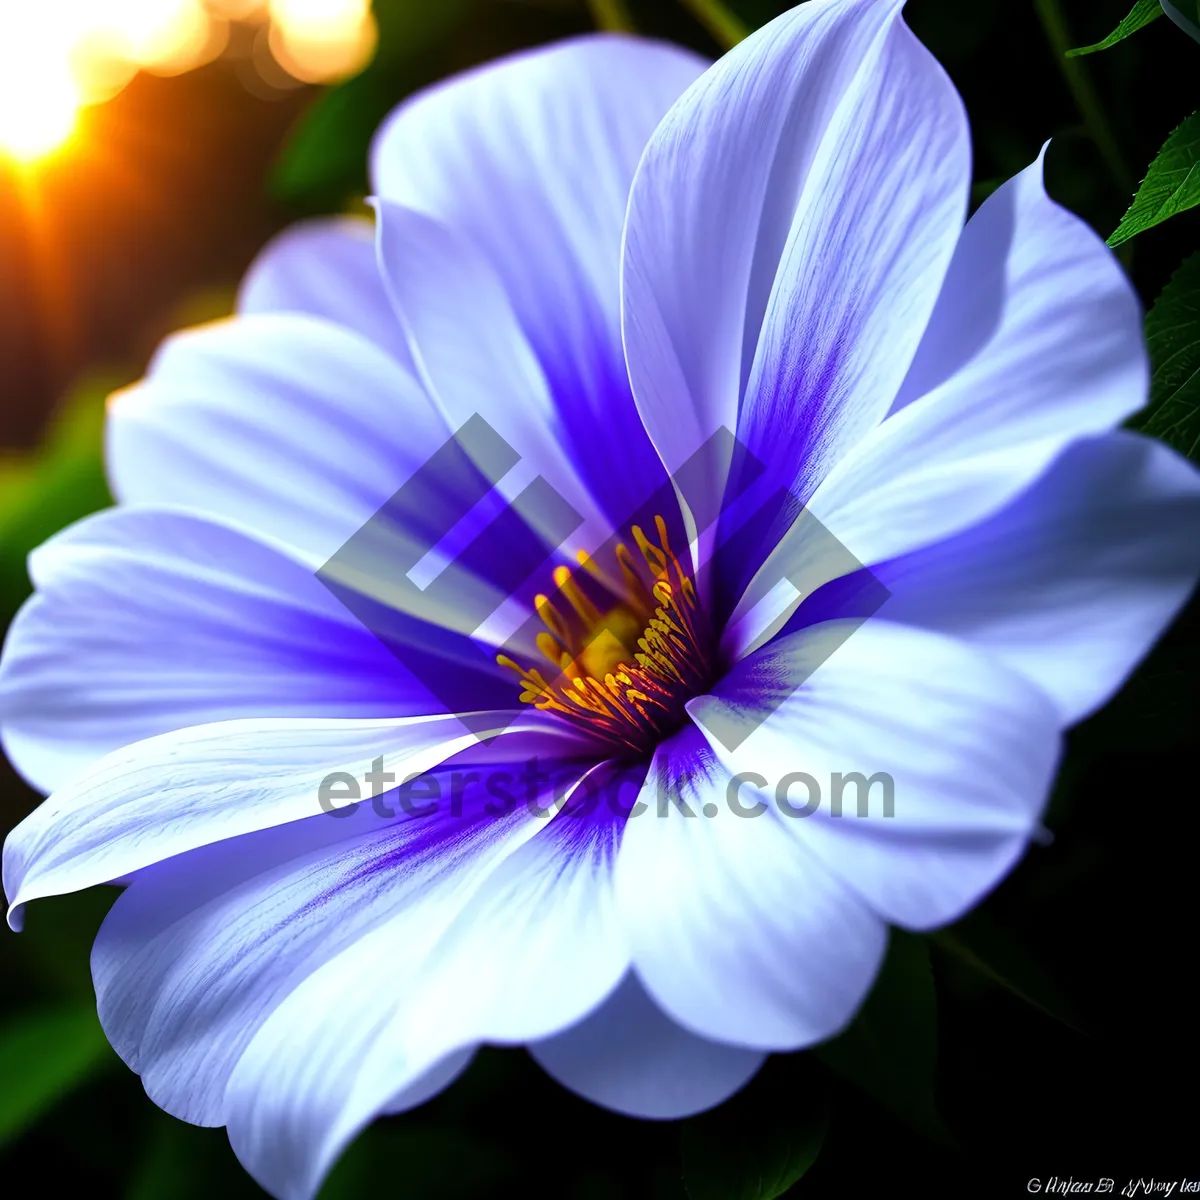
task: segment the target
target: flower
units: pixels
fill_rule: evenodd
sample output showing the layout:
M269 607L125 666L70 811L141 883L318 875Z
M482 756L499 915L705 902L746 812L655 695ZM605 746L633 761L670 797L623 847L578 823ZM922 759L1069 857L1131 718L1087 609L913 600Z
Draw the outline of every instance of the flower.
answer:
M0 713L8 756L49 798L8 837L3 859L13 925L29 900L110 881L124 885L94 944L93 971L104 1030L158 1105L195 1124L226 1125L237 1156L272 1195L309 1198L344 1145L378 1114L414 1106L448 1084L482 1042L522 1044L564 1085L621 1113L672 1118L719 1103L753 1075L766 1053L812 1045L845 1027L873 982L891 925L923 931L955 919L1005 876L1036 831L1065 728L1106 702L1186 599L1200 569L1200 481L1188 463L1163 446L1116 428L1147 399L1138 300L1102 241L1044 194L1040 158L965 220L970 171L967 123L954 87L902 22L900 0L808 0L710 66L671 46L610 35L571 40L471 72L404 103L374 143L375 232L343 220L300 225L267 248L244 281L237 318L173 337L111 409L107 455L118 506L65 530L31 557L36 593L13 624L0 669ZM893 781L891 818L797 816L796 781L859 774ZM647 811L583 803L598 784L633 778ZM416 585L410 573L449 535L450 587ZM450 804L398 803L415 777ZM363 779L381 794L333 814ZM509 608L518 637L478 620ZM767 499L739 524L742 497Z

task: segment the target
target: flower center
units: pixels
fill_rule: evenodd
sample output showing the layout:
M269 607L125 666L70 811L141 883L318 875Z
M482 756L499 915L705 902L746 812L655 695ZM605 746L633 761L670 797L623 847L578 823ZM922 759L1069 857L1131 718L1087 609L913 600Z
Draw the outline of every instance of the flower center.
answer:
M537 667L524 668L503 654L497 662L519 674L522 701L571 719L626 753L645 754L686 722L685 702L708 689L712 676L709 628L697 600L694 580L669 546L665 521L660 515L654 519L659 544L650 541L636 524L631 530L641 561L621 542L614 548L621 581L607 581L597 564L581 551L579 571L561 565L554 570L555 600L539 593L534 605L547 630L538 634L537 646L554 669L550 679Z

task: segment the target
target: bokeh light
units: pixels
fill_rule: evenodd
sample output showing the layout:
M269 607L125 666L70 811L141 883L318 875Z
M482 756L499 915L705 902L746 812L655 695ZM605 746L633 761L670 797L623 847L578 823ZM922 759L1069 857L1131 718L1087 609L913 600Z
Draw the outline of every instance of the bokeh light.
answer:
M279 66L296 80L308 83L328 82L351 75L368 62L378 36L368 0L34 0L18 2L0 4L0 155L28 166L68 144L81 107L107 100L121 90L140 69L165 76L190 70L218 57L228 45L231 23L269 23L268 43Z
M271 29L270 45L278 62L295 77L304 81L317 82L352 74L368 61L375 47L377 32L368 0L270 0Z
M224 21L213 14L203 0L106 0L92 9L101 24L101 32L113 38L121 58L126 62L157 73L174 74L197 66L217 55L224 46Z
M48 153L66 141L74 128L81 97L77 82L67 64L46 53L42 44L35 42L19 53L13 43L0 39L0 151L22 162L33 160Z
M11 9L0 17L0 150L21 161L27 161L46 154L67 139L74 127L81 96L80 89L68 62L58 51L58 34L49 8L33 8L21 14L20 25L12 19L16 15Z

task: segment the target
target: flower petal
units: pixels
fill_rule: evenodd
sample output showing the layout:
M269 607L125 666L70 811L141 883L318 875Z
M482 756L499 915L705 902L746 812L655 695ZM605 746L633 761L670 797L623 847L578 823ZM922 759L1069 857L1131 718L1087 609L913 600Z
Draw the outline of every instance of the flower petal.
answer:
M761 1050L795 1049L830 1037L848 1023L871 985L887 945L884 923L813 853L789 836L777 814L766 810L756 819L743 819L725 807L730 776L695 727L688 727L657 749L640 800L647 808L632 813L626 825L617 866L617 893L638 974L652 997L670 1017L699 1036Z
M427 215L381 200L377 202L380 257L385 279L409 339L424 386L442 407L448 426L456 431L479 415L522 460L521 482L537 474L584 520L583 545L595 545L610 533L601 502L588 489L565 448L568 442L563 413L558 407L536 357L517 321L500 279L486 258L462 235ZM509 493L521 485L510 476L500 486Z
M576 463L593 494L612 497L612 520L619 525L646 498L627 486L652 488L662 472L634 409L624 364L619 323L619 275L622 229L632 177L645 145L663 114L707 64L678 46L640 38L594 35L561 41L481 67L420 93L400 106L377 134L371 158L375 189L387 201L426 214L469 241L487 260L540 367L559 414L563 452ZM469 330L486 320L463 296L459 316ZM487 417L487 388L474 402ZM441 372L426 349L427 364L435 380ZM411 280L417 290L430 280Z
M593 1103L632 1117L671 1120L689 1116L716 1106L734 1094L755 1075L766 1056L761 1052L702 1039L671 1020L650 998L635 974L630 972L612 995L594 1012L569 1030L529 1045L531 1056L559 1083Z
M812 497L805 512L781 538L733 610L729 625L736 628L777 579L787 577L803 596L813 593L849 562L873 565L943 539L996 512L1031 484L1071 441L1111 429L1145 403L1148 373L1139 302L1115 258L1088 226L1046 196L1040 159L989 197L965 228L930 325L892 413L834 468ZM731 657L750 652L761 640L742 632L725 647ZM761 611L753 627L770 627L782 613ZM829 555L828 545L844 546L848 555ZM813 537L814 519L823 536Z
M31 555L30 571L37 590L12 623L0 668L0 725L8 758L39 790L51 791L88 763L121 746L186 726L249 716L389 717L428 712L437 706L375 635L357 621L307 567L243 532L185 513L118 507L85 519L47 541Z
M1037 684L1056 703L1063 725L1077 722L1108 700L1187 600L1200 574L1200 473L1168 447L1136 435L1120 432L1074 444L1029 491L989 520L947 540L882 565L874 574L893 593L879 614L886 619L946 633L984 649Z
M360 218L339 217L300 221L275 237L259 254L244 276L239 292L238 308L241 313L300 312L324 318L358 333L375 345L387 350L411 371L411 356L379 274L372 224Z
M628 957L612 907L610 878L616 825L588 823L560 831L571 818L560 815L547 825L519 810L493 824L512 828L499 852L476 854L458 870L433 877L417 902L337 956L298 986L255 1035L230 1079L226 1100L231 1143L246 1168L271 1194L289 1200L312 1197L332 1162L356 1133L387 1106L397 1087L422 1076L455 1049L485 1041L517 1042L544 1037L579 1020L608 994L627 969Z
M710 695L691 702L688 708L723 767L760 789L797 844L821 861L890 923L923 930L952 921L981 899L1017 861L1034 832L1054 774L1061 741L1058 715L1040 689L990 655L950 638L874 619L847 634L840 622L827 622L779 639L738 664Z
M667 466L674 470L723 426L772 469L773 482L808 494L831 463L887 412L931 312L965 214L970 171L968 134L961 103L942 70L900 21L901 0L810 0L759 29L716 64L672 108L651 140L633 185L624 252L623 307L627 358L638 407Z
M377 760L400 777L423 772L479 740L455 715L366 720L301 718L250 718L195 726L151 738L109 754L51 796L8 835L4 849L4 883L10 903L10 924L19 925L21 906L34 898L77 890L119 878L198 846L321 814L322 798L335 794L324 783L337 771L362 780ZM496 714L496 727L508 739L527 733L548 746L568 746L585 755L588 745L558 724L527 712Z
M412 818L402 820L395 791L336 819L318 816L197 849L144 871L115 903L97 938L92 959L101 1019L111 1042L162 1108L191 1122L218 1126L226 1121L225 1093L231 1074L256 1032L294 989L329 961L390 921L398 921L410 939L414 921L442 931L440 905L452 903L455 889L468 889L509 853L548 823L523 807L492 818L484 808L503 772L512 780L521 776L522 764L504 762L503 753L478 747L458 761L489 768L482 784L446 764L425 773ZM532 935L506 907L513 889L551 885L550 877L528 853L486 888L487 910L472 920L488 927L491 940ZM472 1047L451 1039L449 1052L417 1075L397 1076L385 1101L388 1112L421 1102L451 1078ZM580 917L580 933L603 922L603 892L594 888L581 895L582 873L573 886L559 879L553 902ZM599 936L585 970L603 988L627 963L616 940ZM420 994L435 995L443 1010L455 1002L444 993L442 970L450 960L436 952ZM581 768L567 765L555 773L555 788L577 778ZM358 979L361 994L379 999L373 983ZM416 940L396 959L414 963ZM532 937L523 949L536 964L538 951Z
M493 434L455 438L424 392L393 358L348 330L304 314L262 313L175 336L160 350L146 382L119 396L109 423L109 460L123 501L191 508L280 543L308 564L363 623L386 639L404 635L411 618L471 636L506 603L526 610L548 571L547 562L577 518L540 492L510 500L520 481L504 462L505 448ZM418 585L416 573L431 550L450 560L428 585ZM549 527L548 536L534 537L526 519L533 516ZM503 642L509 630L480 632L482 641ZM478 465L469 456L480 443L490 459ZM494 702L486 696L471 704L445 707L483 709ZM473 676L484 654L476 649L469 658Z
M475 1047L470 1047L451 1053L424 1073L414 1082L406 1086L382 1109L382 1115L394 1115L408 1111L425 1103L454 1083L470 1064L476 1052Z
M173 335L158 351L145 381L117 395L108 422L108 466L115 493L123 502L186 506L248 527L300 549L318 566L342 546L450 436L449 429L414 380L391 355L346 328L300 313L259 313Z
M338 951L347 932L354 936L386 917L386 908L378 916L379 863L419 851L427 827L425 821L385 822L367 804L348 816L317 816L199 847L141 871L115 901L97 935L91 956L100 1022L115 1051L140 1077L151 1100L174 1116L206 1127L224 1125L224 1095L230 1074L255 1031L296 981ZM405 881L404 897L410 899L413 885L407 870L392 868L396 882Z
M809 502L808 511L862 564L875 564L953 534L1004 506L1040 475L1071 441L1113 428L1145 403L1148 375L1139 301L1113 255L1084 223L1051 201L1044 191L1040 160L989 197L967 225L923 345L894 412L837 465ZM764 565L763 578L806 576L806 555L813 545L803 522L797 522Z

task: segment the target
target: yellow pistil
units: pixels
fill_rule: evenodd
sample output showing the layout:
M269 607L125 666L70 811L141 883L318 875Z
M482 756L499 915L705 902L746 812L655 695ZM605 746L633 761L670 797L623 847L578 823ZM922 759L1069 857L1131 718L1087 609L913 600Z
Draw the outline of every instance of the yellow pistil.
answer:
M554 569L555 599L539 593L533 604L546 629L536 637L538 647L553 669L548 676L536 667L523 667L505 655L498 656L499 663L517 673L522 685L520 701L565 716L627 751L646 752L683 723L685 702L708 687L710 672L707 632L691 575L671 550L663 517L655 517L656 545L635 525L631 530L641 561L622 543L614 550L621 577L620 595L614 594L593 562L582 551L578 556L583 576L562 565Z

